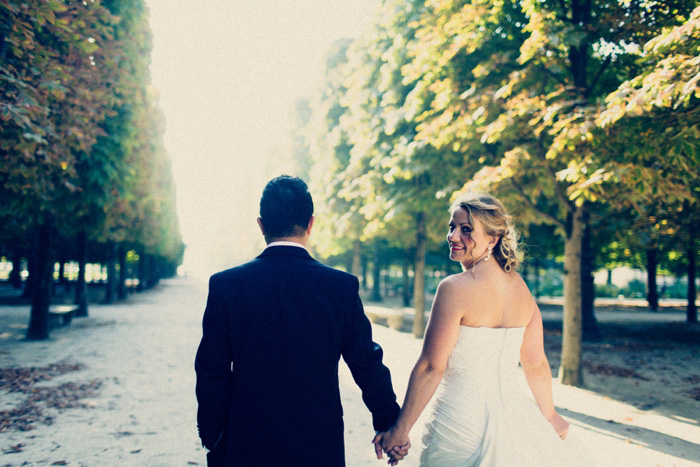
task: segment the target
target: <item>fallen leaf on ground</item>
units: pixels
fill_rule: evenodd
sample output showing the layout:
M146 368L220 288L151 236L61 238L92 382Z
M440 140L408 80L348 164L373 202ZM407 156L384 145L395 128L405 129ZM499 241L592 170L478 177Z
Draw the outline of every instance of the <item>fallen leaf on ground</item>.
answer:
M22 452L22 448L26 445L22 443L3 449L3 453L7 454L18 453Z

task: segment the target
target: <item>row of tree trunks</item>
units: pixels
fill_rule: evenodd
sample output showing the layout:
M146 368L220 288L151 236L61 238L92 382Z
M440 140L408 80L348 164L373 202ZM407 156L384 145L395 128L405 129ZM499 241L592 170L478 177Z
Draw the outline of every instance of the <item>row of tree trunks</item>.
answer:
M140 257L138 265L139 290L150 289L158 284L162 276L162 272L161 268L155 259L153 255L143 253Z
M23 297L31 297L30 321L26 335L27 339L36 340L47 339L49 335L48 316L52 292L56 282L53 277L55 261L54 255L56 232L55 222L52 216L47 215L33 233L33 247L27 260L28 274ZM113 303L116 297L121 300L127 297L126 277L127 273L127 264L126 260L127 248L112 241L108 245L108 274L104 302ZM78 272L75 288L74 301L78 308L76 317L88 317L88 300L86 276L88 249L88 240L86 232L79 232L76 237ZM142 254L138 264L139 290L147 289L157 284L160 278L160 268L152 255ZM13 256L13 272L21 284L21 254L18 259ZM59 265L59 277L64 278L63 267ZM119 275L115 272L119 263ZM67 262L61 260L59 264Z
M385 266L380 259L381 245L379 241L375 241L373 254L375 259L372 262L372 280L373 278L370 300L378 302L383 301L381 271ZM402 303L404 307L410 307L412 295L411 279L409 273L412 263L415 259L415 248L408 248L402 262ZM355 240L353 246L353 253L349 260L349 271L358 278L363 278L365 274L363 265L362 244L361 240ZM388 285L384 283L385 289L384 294L388 293ZM363 288L367 289L367 284L363 283Z
M696 263L697 251L694 240L692 238L686 251L687 261L686 272L688 280L687 289L686 322L691 323L698 323L696 299L697 301L697 286L696 281L697 261ZM658 250L654 247L646 249L647 271L647 300L650 311L658 311L659 307L659 299L657 279L658 267Z

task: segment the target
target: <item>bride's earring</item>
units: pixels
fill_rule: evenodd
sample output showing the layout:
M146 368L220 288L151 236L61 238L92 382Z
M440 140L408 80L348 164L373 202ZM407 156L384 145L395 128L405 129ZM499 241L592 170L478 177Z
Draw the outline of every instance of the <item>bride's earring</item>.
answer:
M492 249L490 247L487 251L487 255L484 260L484 261L488 261L490 258L492 253Z

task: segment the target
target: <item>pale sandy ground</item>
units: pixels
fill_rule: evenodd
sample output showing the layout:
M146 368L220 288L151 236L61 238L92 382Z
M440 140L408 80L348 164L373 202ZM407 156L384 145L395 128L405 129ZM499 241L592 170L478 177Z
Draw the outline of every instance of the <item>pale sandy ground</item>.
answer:
M206 285L190 279L173 279L163 283L157 290L133 296L124 304L109 306L91 306L91 317L75 320L70 326L53 330L51 341L29 342L21 340L28 313L26 307L0 307L0 368L19 367L43 367L56 362L79 363L85 367L39 383L37 387L54 387L67 382L79 384L98 380L103 384L92 397L83 400L87 408L43 409L54 418L51 425L39 423L30 431L11 430L0 433L0 465L131 465L162 466L205 465L204 452L198 441L195 426L195 414L193 358L200 335L200 320L206 297ZM660 379L641 380L643 392L653 394L654 403L640 408L591 391L555 385L555 399L563 414L570 419L600 465L621 466L671 466L700 465L700 422L697 416L700 402L676 397L676 391ZM346 368L341 365L341 388L345 413L348 466L385 465L375 459L370 441L372 437L370 416ZM374 326L375 340L383 346L399 398L403 397L409 372L420 351L421 341L382 326ZM684 374L700 375L700 364L696 355L668 355L660 352L664 349L641 350L636 369L644 375L645 365L660 365L658 360L650 362L642 356L664 358L682 362ZM594 385L606 394L616 394L616 386L625 386L627 392L640 389L634 379L594 376ZM27 396L0 389L0 411L7 411L21 403ZM422 424L420 420L411 436L415 446L419 446ZM401 465L417 466L417 449ZM309 456L324 455L321 447Z

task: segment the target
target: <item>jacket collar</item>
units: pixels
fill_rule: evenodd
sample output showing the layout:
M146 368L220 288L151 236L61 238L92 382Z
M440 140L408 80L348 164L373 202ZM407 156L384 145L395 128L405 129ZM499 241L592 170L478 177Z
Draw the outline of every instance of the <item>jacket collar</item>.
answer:
M293 256L305 258L309 259L313 259L309 253L306 249L302 247L282 245L274 245L266 248L258 257L277 256Z

